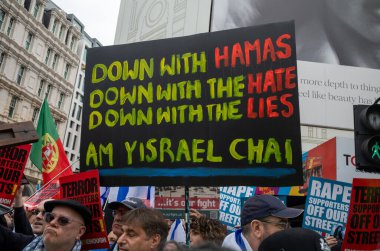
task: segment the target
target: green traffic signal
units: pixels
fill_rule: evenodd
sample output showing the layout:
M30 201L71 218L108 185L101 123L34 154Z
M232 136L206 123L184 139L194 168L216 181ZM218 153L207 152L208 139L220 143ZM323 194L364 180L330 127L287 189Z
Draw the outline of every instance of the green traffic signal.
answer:
M373 105L354 105L354 119L355 141L355 152L356 162L357 168L363 171L376 172L380 172L380 104L376 104L380 99L379 97Z

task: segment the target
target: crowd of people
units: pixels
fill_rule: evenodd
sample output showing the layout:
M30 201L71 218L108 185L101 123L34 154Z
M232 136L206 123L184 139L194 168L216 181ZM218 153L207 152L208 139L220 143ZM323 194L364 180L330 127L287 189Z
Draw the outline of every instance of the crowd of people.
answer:
M190 227L190 247L173 240L168 240L170 225L159 210L151 208L147 208L143 201L137 198L128 198L121 202L112 202L107 205L112 211L113 216L112 229L108 236L110 246L108 250L113 251L153 251L214 250L257 251L292 250L325 251L339 248L337 240L333 237L324 238L314 231L297 227L292 229L289 220L298 217L303 213L303 209L291 208L284 205L277 197L270 195L256 195L245 201L241 214L241 224L234 233L227 234L227 228L220 221L209 218L192 209ZM73 200L47 200L42 202L36 207L32 209L24 207L21 188L15 198L13 208L1 207L0 226L0 240L1 250L48 251L80 251L82 246L81 237L86 231L86 227L91 223L91 213L89 209L78 202Z

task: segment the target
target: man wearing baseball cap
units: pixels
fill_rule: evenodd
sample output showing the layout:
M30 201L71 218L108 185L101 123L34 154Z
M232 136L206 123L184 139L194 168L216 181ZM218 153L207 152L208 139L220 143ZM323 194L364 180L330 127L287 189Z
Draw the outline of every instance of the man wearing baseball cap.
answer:
M285 229L289 228L289 224L288 219L297 217L302 214L303 210L299 209L286 207L277 197L270 195L255 195L247 200L244 204L241 214L241 228L234 233L227 236L224 241L222 246L230 248L239 251L257 251L262 241L272 234Z
M123 216L128 212L135 209L142 208L146 208L145 204L144 203L141 199L133 197L129 197L125 200L121 202L115 201L108 204L108 209L109 207L112 211L113 217L114 217L112 227L112 231L117 237L117 239L123 234L122 226L124 223ZM111 246L109 250L117 250L117 240L116 241L112 246Z
M73 200L53 200L45 202L44 207L45 211L44 218L46 222L46 226L44 230L43 235L36 238L27 246L22 250L27 251L35 251L39 250L54 251L58 250L63 251L81 251L81 244L80 237L86 232L86 225L91 224L91 211L80 203Z

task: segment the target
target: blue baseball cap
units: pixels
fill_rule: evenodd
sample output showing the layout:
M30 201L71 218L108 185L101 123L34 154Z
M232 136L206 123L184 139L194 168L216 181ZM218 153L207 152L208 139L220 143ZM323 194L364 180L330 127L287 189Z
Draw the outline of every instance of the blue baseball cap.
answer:
M241 227L249 223L253 220L259 220L266 217L271 216L282 218L294 218L302 214L303 209L291 208L285 206L281 200L275 196L271 195L255 195L250 198L244 203L241 215Z

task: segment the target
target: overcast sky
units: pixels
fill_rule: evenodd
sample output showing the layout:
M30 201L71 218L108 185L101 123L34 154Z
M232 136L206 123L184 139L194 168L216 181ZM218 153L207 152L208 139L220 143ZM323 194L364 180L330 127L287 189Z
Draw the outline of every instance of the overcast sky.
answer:
M118 15L120 4L120 0L54 0L52 1L68 14L73 14L82 22L85 27L85 30L88 35L93 38L97 38L101 42L103 46L109 45L113 45L114 41Z

